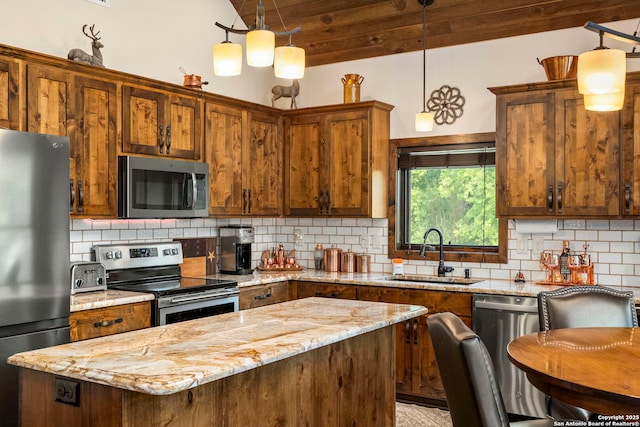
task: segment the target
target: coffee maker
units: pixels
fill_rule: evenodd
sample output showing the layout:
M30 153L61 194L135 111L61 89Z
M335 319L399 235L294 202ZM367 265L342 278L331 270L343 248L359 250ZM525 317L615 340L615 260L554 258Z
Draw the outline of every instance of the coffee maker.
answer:
M221 245L220 252L220 272L230 274L250 274L254 271L251 267L251 248L254 241L254 228L244 225L237 225L235 226L229 226L220 228L220 241Z

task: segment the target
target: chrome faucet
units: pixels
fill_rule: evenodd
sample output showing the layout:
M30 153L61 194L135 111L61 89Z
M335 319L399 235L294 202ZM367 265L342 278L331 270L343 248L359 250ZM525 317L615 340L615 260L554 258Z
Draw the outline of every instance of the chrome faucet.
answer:
M430 228L424 233L423 243L420 250L420 256L425 257L426 255L426 251L436 249L426 243L428 235L433 231L437 233L439 237L439 262L437 272L438 277L444 277L445 273L452 272L455 268L448 266L444 266L443 247L443 236L440 230L436 228Z

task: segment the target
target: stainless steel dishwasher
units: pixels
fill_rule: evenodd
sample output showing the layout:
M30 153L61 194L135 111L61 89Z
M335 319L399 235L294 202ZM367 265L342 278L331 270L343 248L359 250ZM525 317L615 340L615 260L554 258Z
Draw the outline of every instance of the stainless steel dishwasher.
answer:
M539 331L537 298L516 296L479 294L474 294L473 299L472 317L474 330L485 344L491 356L495 369L498 383L501 389L507 412L511 414L539 418L546 418L545 395L531 385L523 372L512 364L507 357L506 349L509 342L522 335Z

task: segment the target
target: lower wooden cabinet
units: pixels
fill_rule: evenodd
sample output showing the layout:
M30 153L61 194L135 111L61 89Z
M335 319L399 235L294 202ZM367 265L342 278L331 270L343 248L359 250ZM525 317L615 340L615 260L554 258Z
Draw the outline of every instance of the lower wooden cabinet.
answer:
M331 283L299 281L295 283L295 293L297 298L316 297L352 299L356 299L356 292L357 286L353 285L344 285Z
M287 301L291 299L290 292L289 282L277 282L279 283L274 283L242 288L240 288L239 299L239 309L241 310L264 306Z
M141 302L73 312L70 315L70 325L71 329L70 334L72 342L146 328L150 327L151 321L150 301Z
M357 299L362 300L395 303L403 303L423 305L428 308L429 314L400 323L396 327L396 390L398 394L407 399L445 401L446 397L440 376L426 320L429 315L440 312L452 312L460 317L471 328L471 293L377 287L369 286L357 286Z

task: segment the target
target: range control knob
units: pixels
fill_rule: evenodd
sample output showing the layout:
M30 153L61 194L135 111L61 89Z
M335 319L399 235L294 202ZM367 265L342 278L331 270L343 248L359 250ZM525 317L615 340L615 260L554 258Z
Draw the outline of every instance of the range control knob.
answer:
M179 252L177 248L173 248L172 250L171 248L171 254L174 255L178 255L178 251Z
M121 259L122 257L122 251L116 251L115 254L115 258L117 259Z
M167 249L169 248L163 250L163 255L171 255L171 249Z
M114 255L113 251L109 251L105 253L105 255L107 259L114 259Z
M82 279L76 279L75 282L75 286L78 288L82 287L84 283Z
M104 280L103 277L98 277L96 280L96 281L98 285L102 285Z

